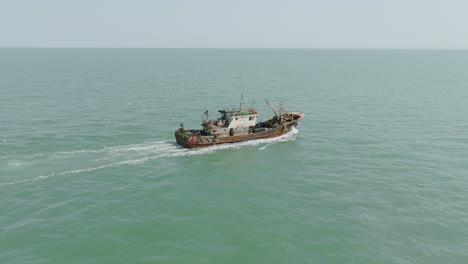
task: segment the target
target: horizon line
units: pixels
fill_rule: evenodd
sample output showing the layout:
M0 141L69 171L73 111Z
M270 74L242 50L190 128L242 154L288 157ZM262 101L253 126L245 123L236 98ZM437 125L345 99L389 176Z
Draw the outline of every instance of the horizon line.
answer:
M182 49L197 49L201 50L206 49L212 49L235 50L427 50L460 51L464 51L468 50L468 48L344 48L308 48L294 47L290 48L274 47L214 47L140 47L137 46L133 47L122 47L100 46L0 46L0 49Z

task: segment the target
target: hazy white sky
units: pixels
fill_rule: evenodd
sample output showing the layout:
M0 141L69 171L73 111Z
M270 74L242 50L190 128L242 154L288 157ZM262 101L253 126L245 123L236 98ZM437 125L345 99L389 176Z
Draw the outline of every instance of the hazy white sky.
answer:
M230 1L214 0L90 0L0 0L0 47L158 47L181 48L405 48L468 49L468 0L267 0L236 0Z

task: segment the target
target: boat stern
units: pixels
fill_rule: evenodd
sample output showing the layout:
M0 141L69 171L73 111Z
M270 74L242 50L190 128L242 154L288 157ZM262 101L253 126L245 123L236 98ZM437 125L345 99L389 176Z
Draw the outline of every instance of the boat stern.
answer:
M179 129L175 131L175 136L177 144L178 144L186 148L192 148L198 141L198 136L193 133L190 131L185 130L181 129Z

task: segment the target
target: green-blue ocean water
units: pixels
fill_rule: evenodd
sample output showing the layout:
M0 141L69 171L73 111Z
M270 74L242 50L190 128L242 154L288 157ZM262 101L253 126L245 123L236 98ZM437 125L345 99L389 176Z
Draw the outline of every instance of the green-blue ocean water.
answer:
M0 49L0 263L317 263L468 263L468 51L366 50L246 50L199 49ZM294 132L281 138L187 150L176 146L173 133L181 121L189 128L200 128L202 112L208 109L213 116L218 109L238 106L241 93L247 99L255 98L257 107L267 119L272 116L262 99L284 104L286 110L303 111L306 115Z

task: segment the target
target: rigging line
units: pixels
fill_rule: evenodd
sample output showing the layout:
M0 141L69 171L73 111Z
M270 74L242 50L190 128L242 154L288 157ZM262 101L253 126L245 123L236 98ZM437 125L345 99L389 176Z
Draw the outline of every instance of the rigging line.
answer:
M266 101L263 105L262 112L260 112L260 115L259 122L261 122L268 116L267 113L269 112L268 107L266 103Z

